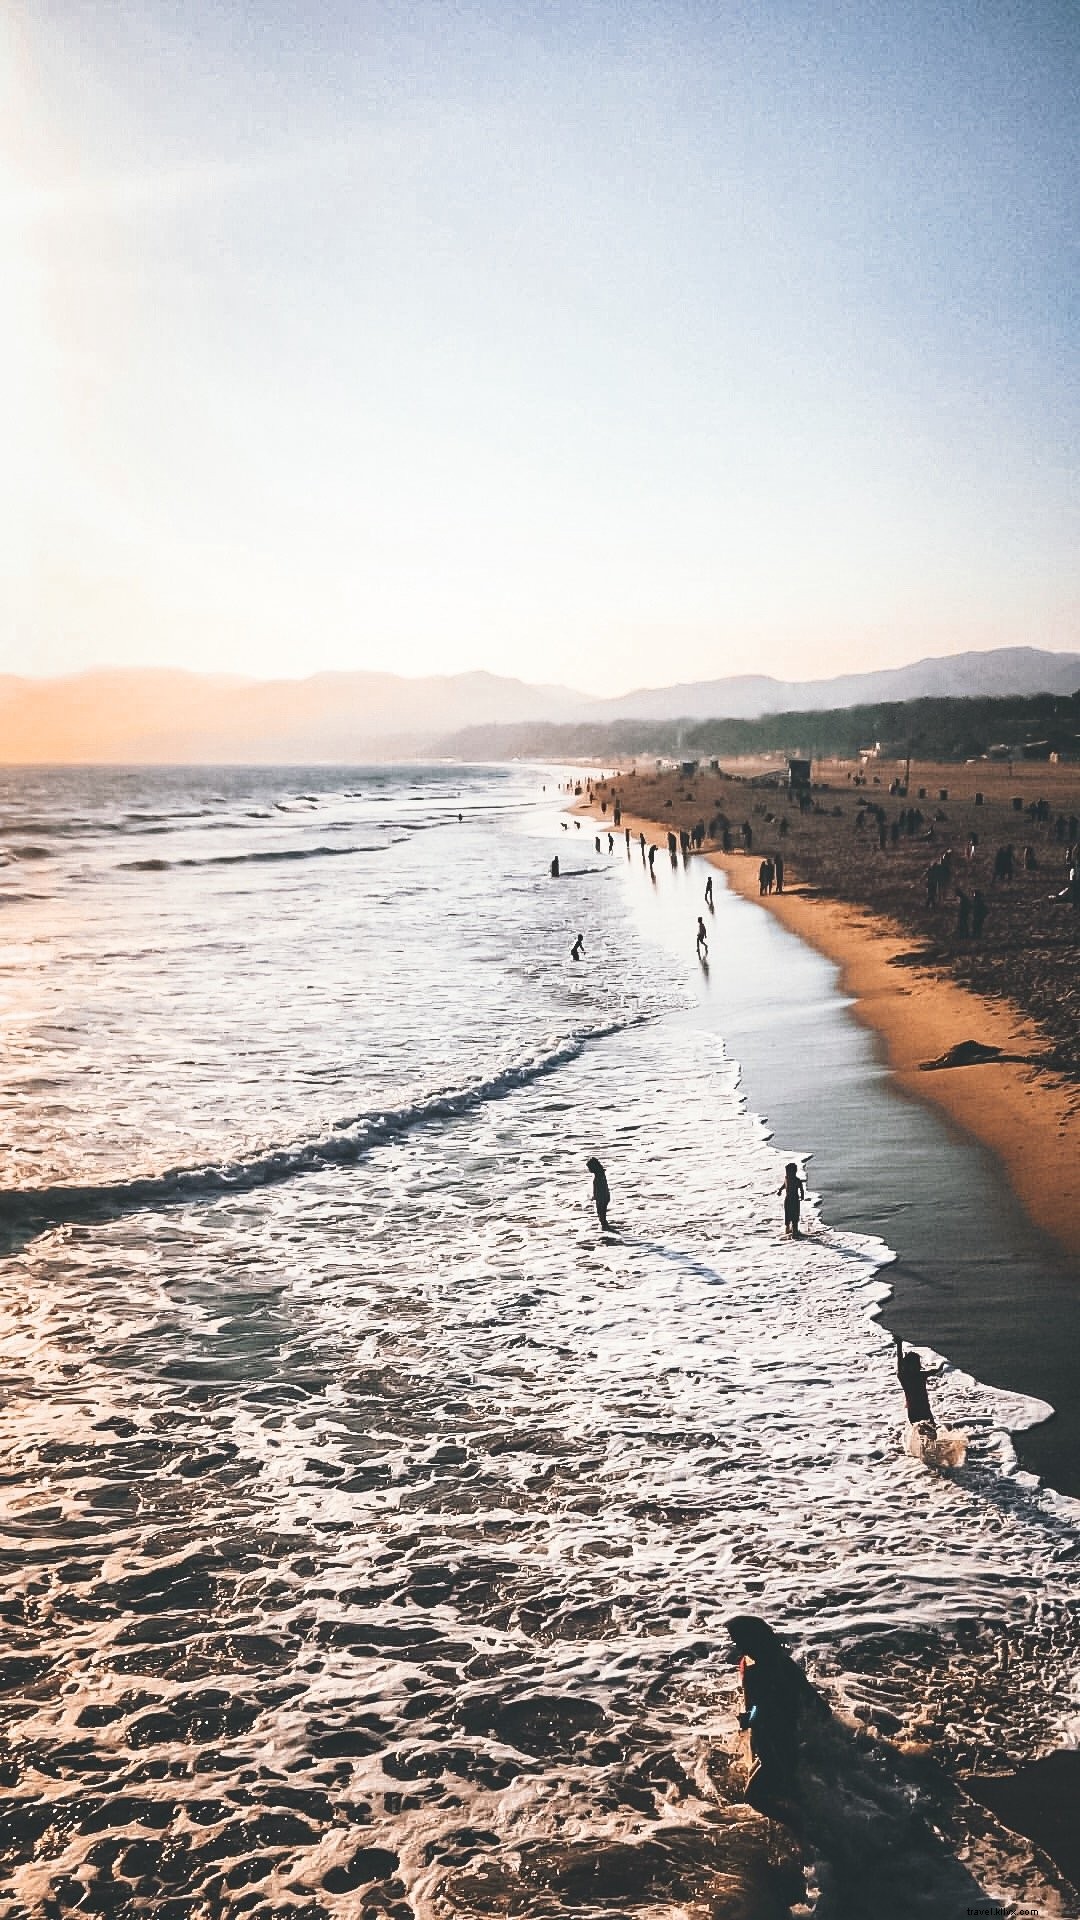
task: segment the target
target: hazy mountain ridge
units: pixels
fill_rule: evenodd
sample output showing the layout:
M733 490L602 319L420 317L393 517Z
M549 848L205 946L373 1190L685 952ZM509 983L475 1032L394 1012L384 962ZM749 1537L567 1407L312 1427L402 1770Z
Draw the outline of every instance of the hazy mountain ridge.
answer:
M1022 696L1045 692L1072 693L1080 684L1080 653L1053 653L1028 646L924 658L902 667L803 681L781 681L765 675L746 675L637 691L595 703L587 717L600 722L622 718L657 719L757 718L770 713L822 711L880 701L900 701L925 697Z
M774 713L809 712L924 697L1007 696L1074 692L1080 685L1080 653L1058 654L1031 648L1010 648L921 660L900 668L798 683L749 674L634 692L611 699L596 699L561 686L541 686L484 671L413 679L386 673L323 672L301 680L265 680L160 668L106 668L49 680L0 675L0 760L7 762L336 763L454 752L453 736L469 728L567 723L605 725L622 720L695 722L714 718L753 719Z
M167 669L101 669L55 680L0 678L0 760L10 763L61 761L179 763L342 763L364 758L406 757L429 750L437 736L464 726L576 717L587 697L481 672L413 680L390 674L325 672L300 680L261 681Z

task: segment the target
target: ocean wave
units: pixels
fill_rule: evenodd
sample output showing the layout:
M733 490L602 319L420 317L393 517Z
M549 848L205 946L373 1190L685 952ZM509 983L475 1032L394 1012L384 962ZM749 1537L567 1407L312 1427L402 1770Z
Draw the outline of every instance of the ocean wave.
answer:
M632 1019L579 1031L549 1052L505 1068L483 1081L398 1108L338 1120L330 1136L268 1151L249 1160L169 1170L161 1174L97 1185L58 1186L0 1191L0 1226L31 1229L90 1220L269 1187L302 1175L357 1162L374 1149L418 1128L457 1118L502 1099L574 1062L592 1045L649 1022L650 1015L636 1015Z
M162 859L148 859L119 863L123 870L138 871L163 871L173 868L195 868L225 866L250 863L270 863L333 856L343 856L384 850L384 844L302 847L282 849L263 849L240 853L187 857L173 861Z

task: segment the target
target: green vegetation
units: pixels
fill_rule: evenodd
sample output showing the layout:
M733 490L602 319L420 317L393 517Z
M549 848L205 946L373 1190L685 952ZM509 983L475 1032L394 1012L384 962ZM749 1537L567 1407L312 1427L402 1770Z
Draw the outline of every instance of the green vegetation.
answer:
M788 753L851 759L862 749L879 743L900 758L908 751L923 760L964 761L1005 745L1019 757L1023 747L1036 743L1070 758L1080 758L1080 694L1067 696L1046 694L1022 698L926 698L813 712L782 713L751 720L717 718L703 721L620 721L604 724L522 724L468 728L441 741L439 750L463 759L534 758L560 760L599 759L633 756L724 758Z

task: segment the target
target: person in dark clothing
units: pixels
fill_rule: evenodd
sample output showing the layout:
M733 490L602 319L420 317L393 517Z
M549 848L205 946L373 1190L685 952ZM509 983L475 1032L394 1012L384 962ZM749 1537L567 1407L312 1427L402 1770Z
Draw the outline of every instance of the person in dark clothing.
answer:
M697 953L699 958L706 956L708 951L707 942L707 930L703 919L699 916L697 924Z
M552 859L550 866L550 871L551 877L559 877L560 869L558 855Z
M778 1191L784 1198L785 1231L788 1237L801 1238L799 1226L801 1203L805 1196L805 1184L798 1174L797 1163L786 1163L784 1184Z
M713 880L711 874L706 882L704 899L706 907L711 911L714 905L713 890Z
M981 890L977 889L973 892L971 908L971 922L972 934L975 940L980 940L988 911L986 900Z
M795 1792L797 1764L804 1734L815 1720L821 1724L830 1718L829 1708L766 1622L755 1616L736 1616L726 1623L737 1656L743 1704L739 1725L749 1732L753 1766L746 1790L746 1801L765 1813Z
M944 1369L938 1368L927 1374L923 1369L919 1355L913 1350L904 1353L902 1339L894 1334L897 1362L897 1373L904 1395L909 1423L913 1426L918 1425L928 1426L932 1432L936 1432L936 1424L929 1400L926 1382L928 1378L938 1376Z
M782 894L784 889L784 861L782 855L773 855L773 861L775 880L775 890L776 894Z
M579 961L583 958L584 950L584 934L580 931L571 949L571 958L575 961Z
M587 1170L593 1174L593 1197L601 1230L606 1232L608 1228L608 1210L610 1203L610 1191L604 1167L597 1158L593 1157L586 1162Z

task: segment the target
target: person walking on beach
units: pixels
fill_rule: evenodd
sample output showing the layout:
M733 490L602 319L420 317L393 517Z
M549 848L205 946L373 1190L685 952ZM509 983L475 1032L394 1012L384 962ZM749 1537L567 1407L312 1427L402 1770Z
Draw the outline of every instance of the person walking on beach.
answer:
M707 958L708 949L707 938L707 930L703 919L699 915L697 923L697 936L696 943L698 959Z
M713 891L713 879L711 875L707 878L704 895L705 903L708 910L713 911L714 906Z
M579 961L583 958L584 950L584 934L580 931L571 949L571 957L575 962Z
M785 1233L787 1237L801 1238L799 1224L800 1220L801 1204L805 1197L805 1184L798 1174L797 1162L786 1163L784 1184L778 1191L784 1198Z
M920 1425L929 1428L932 1433L936 1432L936 1424L929 1400L926 1383L928 1378L938 1376L945 1370L941 1367L925 1372L919 1356L913 1349L905 1354L901 1338L894 1334L898 1377L904 1394L908 1420L912 1426Z
M656 855L656 848L654 844L650 844L648 851L648 864L651 876L654 872L654 866Z
M613 852L614 842L613 835L609 832L607 836L609 856Z
M597 1158L593 1157L586 1161L587 1170L593 1175L593 1198L601 1230L605 1232L609 1229L608 1212L610 1201L610 1191L604 1167Z
M782 894L784 889L784 861L782 855L773 855L773 861L775 880L775 890L776 894Z

